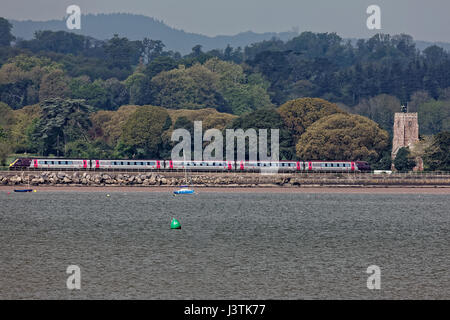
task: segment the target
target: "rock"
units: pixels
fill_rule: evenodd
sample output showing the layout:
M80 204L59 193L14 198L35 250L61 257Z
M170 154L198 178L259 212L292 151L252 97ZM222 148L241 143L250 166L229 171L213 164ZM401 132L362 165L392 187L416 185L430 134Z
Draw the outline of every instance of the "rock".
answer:
M67 177L64 177L63 182L64 183L69 184L67 183L72 183L72 181L69 177L65 176Z

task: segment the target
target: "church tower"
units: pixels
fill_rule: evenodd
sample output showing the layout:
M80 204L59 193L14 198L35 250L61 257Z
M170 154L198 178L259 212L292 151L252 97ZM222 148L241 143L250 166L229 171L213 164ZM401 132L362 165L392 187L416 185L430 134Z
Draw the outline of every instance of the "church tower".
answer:
M402 112L396 113L395 114L394 120L392 152L391 156L392 160L394 160L400 148L405 147L411 147L415 143L419 141L419 136L418 113L407 113L407 106L402 106Z

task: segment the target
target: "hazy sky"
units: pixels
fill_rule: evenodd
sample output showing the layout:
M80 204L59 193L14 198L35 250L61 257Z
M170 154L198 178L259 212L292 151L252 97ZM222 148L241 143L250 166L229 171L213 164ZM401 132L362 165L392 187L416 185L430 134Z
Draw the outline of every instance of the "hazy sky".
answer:
M80 6L82 13L104 13L123 12L147 15L164 21L168 25L187 31L212 36L220 34L228 35L250 30L257 32L272 31L276 32L292 30L293 27L298 27L300 31L335 32L344 37L367 37L379 32L367 30L366 23L367 17L366 10L369 5L375 4L381 6L381 32L390 34L407 33L411 35L417 40L440 41L450 42L450 0L282 0L0 0L0 16L20 20L46 20L63 18L68 5L75 4Z

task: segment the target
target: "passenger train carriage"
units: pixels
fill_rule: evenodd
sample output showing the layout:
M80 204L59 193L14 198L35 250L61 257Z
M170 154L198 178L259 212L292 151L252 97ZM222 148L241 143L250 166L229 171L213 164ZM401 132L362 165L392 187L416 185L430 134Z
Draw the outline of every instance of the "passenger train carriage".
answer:
M211 170L218 171L216 170L226 171L235 170L235 161L179 161L165 160L165 168L168 169L178 170L182 169L191 170Z
M39 170L134 170L138 171L165 170L169 171L174 170L209 171L234 171L261 172L265 169L270 169L279 172L348 172L371 171L369 163L362 161L254 161L183 161L161 160L102 160L80 159L70 159L18 158L10 166L10 170L22 170L26 169Z

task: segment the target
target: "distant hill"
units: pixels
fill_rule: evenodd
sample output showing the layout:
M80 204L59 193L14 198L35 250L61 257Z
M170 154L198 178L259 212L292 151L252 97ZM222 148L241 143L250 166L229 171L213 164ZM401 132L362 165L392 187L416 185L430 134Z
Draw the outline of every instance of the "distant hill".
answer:
M114 34L127 37L131 40L141 40L145 37L155 40L160 40L165 44L167 49L177 51L183 54L190 53L192 48L200 43L205 51L220 48L225 48L228 44L234 47L244 47L252 43L268 40L275 37L285 41L297 36L297 32L268 33L256 33L249 31L230 36L219 36L211 37L199 34L191 33L170 27L163 22L147 16L131 14L116 13L114 14L100 14L96 15L90 14L82 16L81 25L81 30L72 30L73 32L93 37L102 40L112 38ZM13 25L13 34L17 37L28 40L33 38L34 32L40 30L46 30L57 31L61 30L68 31L65 20L34 21L29 20L25 21L9 20Z

